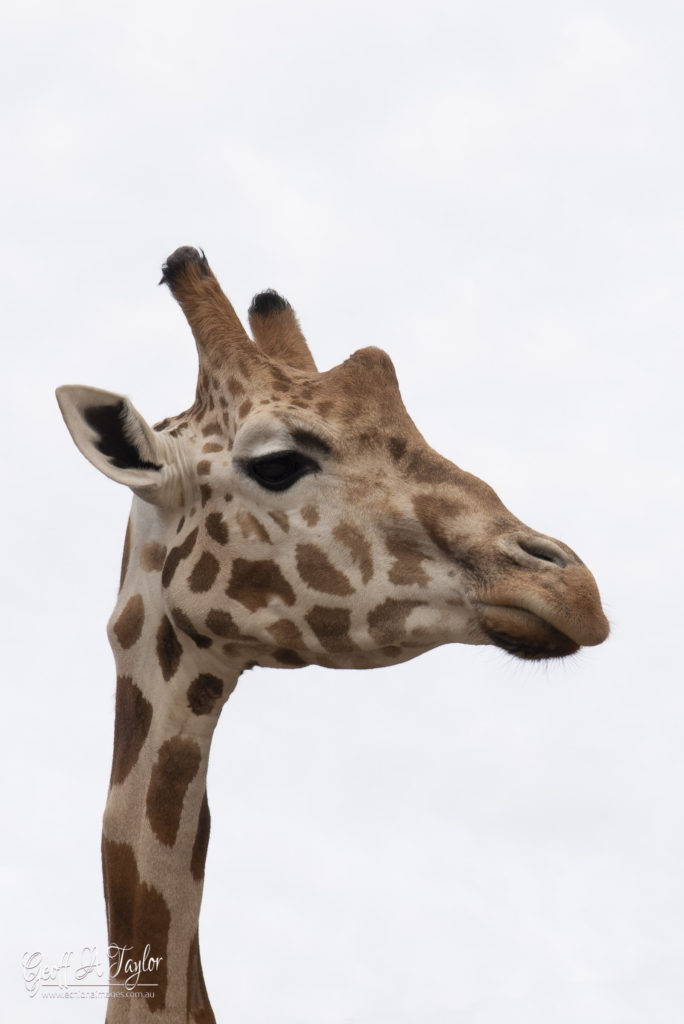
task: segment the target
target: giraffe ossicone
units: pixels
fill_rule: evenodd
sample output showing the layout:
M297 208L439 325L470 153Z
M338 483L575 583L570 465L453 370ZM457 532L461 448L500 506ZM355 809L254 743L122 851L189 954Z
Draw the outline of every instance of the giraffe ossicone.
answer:
M103 826L103 868L110 945L140 959L148 948L154 999L110 999L106 1021L213 1022L200 962L198 924L209 830L206 776L212 734L222 707L245 669L251 666L369 668L394 664L446 643L494 644L523 659L562 657L606 639L609 629L592 574L568 546L527 528L508 511L490 487L430 449L405 410L390 357L377 348L361 348L333 370L318 372L291 305L274 292L260 293L250 307L250 339L200 251L184 246L167 259L162 277L181 306L195 336L200 364L195 401L189 410L150 427L126 397L90 387L64 386L56 392L62 413L78 449L102 472L135 492L124 547L119 597L108 627L118 675L112 773Z

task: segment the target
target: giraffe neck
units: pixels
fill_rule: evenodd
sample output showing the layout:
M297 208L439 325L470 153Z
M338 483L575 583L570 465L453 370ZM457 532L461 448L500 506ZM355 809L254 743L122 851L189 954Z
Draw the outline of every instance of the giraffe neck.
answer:
M220 676L207 670L213 665L189 637L173 629L164 610L159 607L159 573L153 566L149 572L128 574L109 625L117 667L116 717L112 771L103 825L102 854L110 955L110 995L107 1024L153 1019L160 1024L211 1024L214 1020L204 984L199 952L198 930L210 820L206 791L206 778L212 737L223 704L234 688L243 665L221 663ZM123 989L127 964L143 966L133 996ZM131 567L146 561L133 532L131 540ZM146 543L148 562L152 548Z

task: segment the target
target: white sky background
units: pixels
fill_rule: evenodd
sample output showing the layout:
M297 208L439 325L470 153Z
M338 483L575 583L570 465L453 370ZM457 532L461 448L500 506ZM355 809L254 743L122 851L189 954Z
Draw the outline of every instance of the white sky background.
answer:
M104 1005L27 998L19 964L26 949L58 961L63 951L106 942L99 862L100 823L109 776L115 676L104 625L113 605L129 496L82 460L61 422L52 391L59 383L86 383L129 394L150 423L187 407L194 392L196 362L190 330L166 289L155 288L163 258L181 243L201 244L241 316L255 291L272 286L291 298L322 369L369 343L392 354L408 408L430 444L492 484L515 515L577 549L597 577L614 630L610 642L559 665L525 667L491 648L448 647L393 670L359 673L254 671L243 677L218 726L210 772L212 831L200 935L205 973L217 1019L235 1024L631 1024L680 1022L684 1008L684 893L682 629L681 334L684 13L679 2L356 3L234 2L79 4L16 4L1 33L4 412L5 515L3 802L9 819L3 844L2 989L5 1020L53 1024L104 1019Z

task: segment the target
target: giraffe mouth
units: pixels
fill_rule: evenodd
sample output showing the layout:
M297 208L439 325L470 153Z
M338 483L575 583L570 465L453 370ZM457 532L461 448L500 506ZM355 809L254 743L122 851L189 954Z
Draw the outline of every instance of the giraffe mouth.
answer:
M481 626L485 634L493 644L519 658L527 660L539 660L564 657L576 653L580 645L556 627L547 622L531 611L513 606L489 606L482 607Z

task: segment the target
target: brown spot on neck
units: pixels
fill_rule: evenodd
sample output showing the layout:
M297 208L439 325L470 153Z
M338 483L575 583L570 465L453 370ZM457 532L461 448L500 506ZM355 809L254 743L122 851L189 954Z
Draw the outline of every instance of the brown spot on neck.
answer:
M145 972L145 983L154 985L154 998L147 1007L159 1011L165 1008L168 979L168 943L170 924L170 911L161 893L155 888L141 881L133 849L128 843L117 842L103 838L102 855L105 897L107 912L109 944L126 950L126 958L141 961L145 950L149 945L149 956L156 959L155 969Z
M348 608L330 608L322 606L315 606L306 616L306 621L323 647L327 650L334 653L347 652L354 650L356 646L351 639L349 634L351 622L351 614Z
M283 647L303 649L305 646L301 632L293 621L286 619L281 619L268 627L268 632L273 636L277 643Z
M199 745L194 740L176 736L165 741L160 747L155 764L152 769L146 800L147 816L153 831L161 842L168 846L173 846L178 833L185 795L190 784L198 772L201 761L201 753Z
M195 593L207 592L213 585L219 572L220 566L218 560L210 553L206 551L201 554L188 579L188 583L191 590Z
M222 427L218 420L214 419L202 428L202 436L205 437L222 433Z
M170 584L181 561L185 559L191 554L197 539L199 531L197 526L185 539L181 544L171 549L168 554L165 561L162 573L162 586L166 588Z
M113 758L110 781L110 785L119 784L123 782L137 762L141 750L149 731L152 718L152 706L129 676L119 676L117 679Z
M207 532L211 538L221 545L227 544L229 537L228 528L220 512L213 512L208 515L205 522Z
M203 635L198 632L189 618L180 608L174 608L170 611L174 623L180 631L184 633L200 648L208 648L212 643L211 638Z
M187 1008L188 1020L195 1024L216 1024L215 1017L211 1008L201 966L198 937L196 933L190 946L188 959L187 976Z
M140 564L142 569L147 572L161 571L163 567L166 554L166 547L156 542L152 541L143 545L140 555Z
M288 668L296 668L305 667L308 663L302 658L300 654L292 649L286 648L278 648L272 652L271 657L281 665Z
M173 677L179 666L182 653L182 646L179 641L168 617L164 615L159 626L156 637L156 652L164 680L168 682Z
M144 620L144 607L143 598L139 593L129 599L113 627L113 631L121 647L125 649L131 648L138 640L141 634Z
M205 791L199 813L197 830L191 857L191 874L196 881L203 880L210 832L210 815L206 789Z
M207 616L206 621L207 628L217 636L224 638L231 638L236 639L240 637L240 632L231 615L226 611L219 609L211 609Z
M201 673L190 684L187 694L189 708L197 715L207 715L212 712L223 694L224 686L222 680L210 673Z

